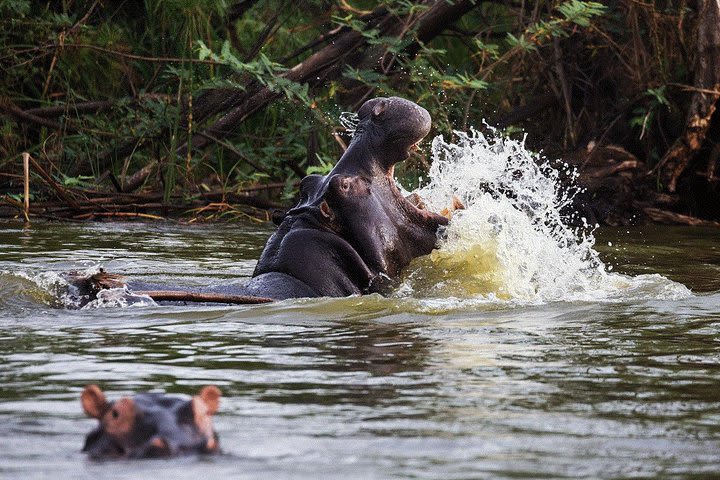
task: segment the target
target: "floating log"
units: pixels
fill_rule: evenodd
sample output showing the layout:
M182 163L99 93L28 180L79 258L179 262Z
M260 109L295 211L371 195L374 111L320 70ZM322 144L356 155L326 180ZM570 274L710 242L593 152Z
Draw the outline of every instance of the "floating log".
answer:
M201 293L182 291L134 291L133 293L140 295L146 295L156 301L172 301L187 302L210 303L243 304L260 304L273 302L274 300L270 298L264 297L237 295L230 295L211 293Z

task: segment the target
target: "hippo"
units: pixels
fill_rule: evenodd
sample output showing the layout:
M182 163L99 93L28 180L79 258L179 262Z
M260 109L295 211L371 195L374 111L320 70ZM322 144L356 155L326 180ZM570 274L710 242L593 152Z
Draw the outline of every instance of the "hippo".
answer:
M203 387L198 394L191 398L155 393L143 393L109 402L97 385L87 385L81 395L82 408L89 417L97 418L101 424L87 436L82 451L87 453L91 458L137 458L167 456L181 454L218 452L219 444L217 435L213 429L211 418L218 409L221 391L213 385Z
M393 176L395 164L408 158L411 149L430 132L431 120L428 111L411 101L397 97L371 99L364 103L358 112L359 121L350 144L334 168L325 176L311 175L304 178L300 185L300 202L283 217L277 230L268 241L247 287L249 293L278 299L295 297L344 296L383 291L414 258L430 253L436 246L438 229L448 223L448 217L427 211L415 197L405 198L397 186Z
M229 285L202 289L197 301L225 301L229 303L248 303L304 297L340 297L373 293L387 293L407 265L415 258L429 253L436 247L439 229L448 224L450 214L445 211L441 214L428 211L417 195L403 196L394 179L394 165L408 158L411 150L430 132L431 119L427 110L408 100L397 97L381 98L367 100L358 111L358 123L349 146L332 170L326 175L309 175L301 180L299 203L275 220L279 227L268 240L248 284L244 286ZM96 298L98 289L118 284L110 274L104 273L88 282L78 278L69 282L79 289L78 297L86 302ZM164 286L132 283L128 286L138 294L145 290L153 298L184 298L184 292L162 292ZM462 208L458 203L454 201L453 208ZM102 277L104 284L98 285Z

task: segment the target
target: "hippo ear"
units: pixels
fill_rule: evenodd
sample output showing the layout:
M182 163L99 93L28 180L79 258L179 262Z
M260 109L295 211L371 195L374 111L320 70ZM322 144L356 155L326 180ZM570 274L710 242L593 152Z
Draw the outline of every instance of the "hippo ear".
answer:
M307 193L312 192L317 189L319 185L321 185L325 177L321 175L315 174L311 174L306 176L301 180L299 189L303 193Z
M385 110L387 106L387 102L384 100L380 100L373 106L372 111L374 117L379 117Z
M97 418L101 418L104 411L106 410L107 402L104 394L97 385L87 385L81 395L81 403L86 414L90 417Z
M207 407L207 414L213 415L218 411L220 398L222 394L219 388L213 385L209 385L202 388L197 396L204 402Z
M327 202L327 201L323 200L320 205L320 211L323 216L331 221L334 220L334 214L331 208Z

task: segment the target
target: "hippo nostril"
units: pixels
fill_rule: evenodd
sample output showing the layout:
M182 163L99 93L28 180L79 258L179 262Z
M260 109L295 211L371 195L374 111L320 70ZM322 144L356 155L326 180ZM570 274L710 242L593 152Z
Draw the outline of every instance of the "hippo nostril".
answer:
M113 418L116 419L119 417L119 412L115 409L113 409L111 413Z
M122 457L126 455L126 451L124 447L118 444L114 444L114 454L119 457Z
M158 457L170 455L171 451L168 442L163 438L159 436L155 436L144 446L144 451L140 456L151 457Z

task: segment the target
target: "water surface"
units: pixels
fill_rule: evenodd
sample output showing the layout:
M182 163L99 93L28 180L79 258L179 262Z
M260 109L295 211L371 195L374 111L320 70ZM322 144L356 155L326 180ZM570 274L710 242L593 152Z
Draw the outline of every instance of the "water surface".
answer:
M0 477L7 478L203 478L619 478L633 477L706 478L720 475L720 232L712 229L653 227L599 230L597 247L604 262L616 272L642 278L623 293L594 299L520 302L500 299L468 301L405 294L386 299L378 297L289 301L259 306L152 306L74 310L54 308L53 273L102 265L109 270L149 280L194 286L247 279L271 229L262 225L185 226L170 224L103 224L63 225L38 223L27 229L17 224L0 224L0 429ZM142 390L193 394L204 384L218 384L224 395L215 423L223 454L164 460L90 462L80 451L84 437L97 422L84 417L78 400L83 385L98 382L111 398Z

